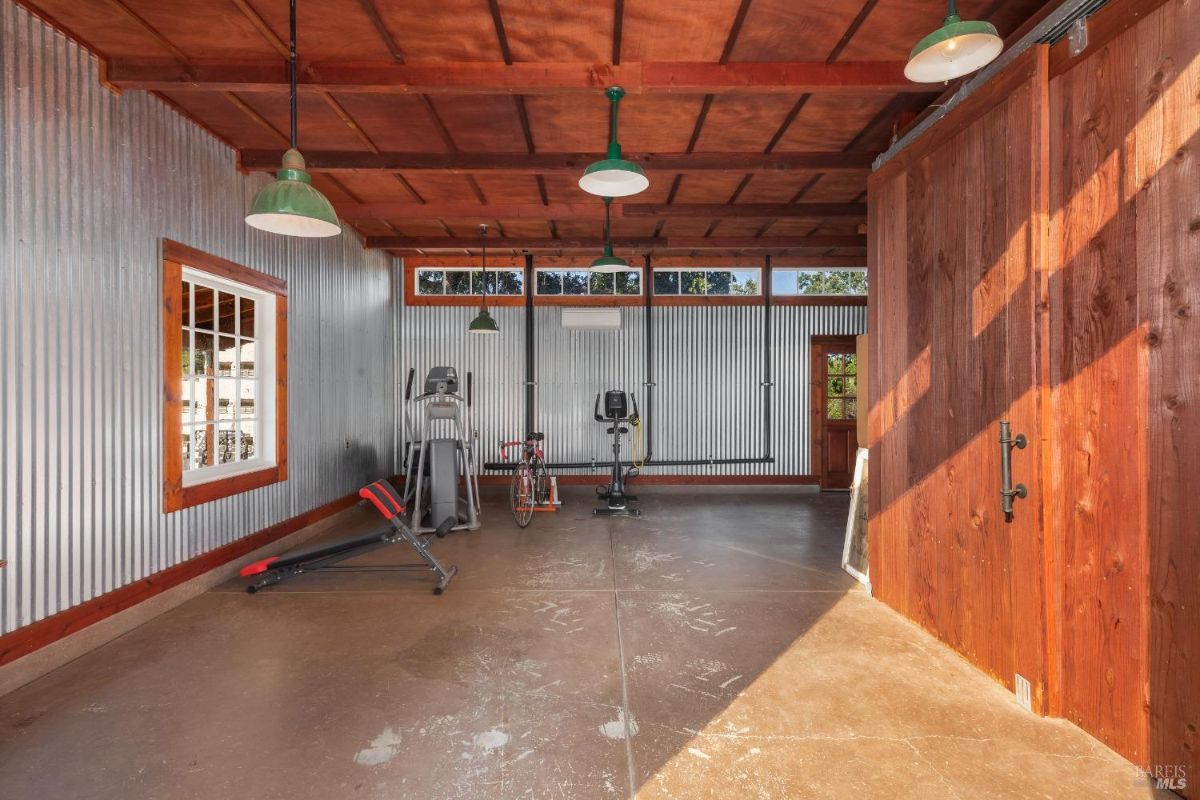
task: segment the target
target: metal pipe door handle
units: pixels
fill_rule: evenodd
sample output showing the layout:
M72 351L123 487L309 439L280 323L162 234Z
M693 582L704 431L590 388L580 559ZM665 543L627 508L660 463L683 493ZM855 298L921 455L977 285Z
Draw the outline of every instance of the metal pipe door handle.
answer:
M1012 482L1011 453L1012 448L1023 449L1027 446L1027 439L1022 433L1012 437L1010 421L1002 420L1000 424L1000 430L999 439L1001 451L1001 503L1006 522L1011 522L1013 518L1014 499L1027 497L1027 487L1020 482L1014 486Z

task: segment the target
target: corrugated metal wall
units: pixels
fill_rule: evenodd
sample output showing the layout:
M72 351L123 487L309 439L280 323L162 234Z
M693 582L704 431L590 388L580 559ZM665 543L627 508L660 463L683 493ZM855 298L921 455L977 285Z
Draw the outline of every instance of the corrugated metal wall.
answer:
M0 633L14 629L351 492L391 469L394 414L392 263L383 254L364 251L355 235L303 243L254 231L241 220L253 192L266 178L239 175L232 151L150 96L136 91L117 98L99 86L97 66L86 53L7 0L0 0L0 488L0 557L10 562L0 573ZM166 516L161 509L161 347L159 238L164 236L286 279L289 284L289 481Z
M654 457L660 459L762 457L763 307L739 306L683 307L654 307ZM559 307L535 307L537 362L536 423L545 433L548 460L578 462L610 459L610 441L592 415L595 394L611 388L624 388L644 399L645 363L645 310L641 307L623 307L620 332L578 332L562 328ZM495 337L470 336L465 332L476 308L418 306L401 308L400 375L415 366L420 379L431 366L447 365L476 374L476 421L485 460L496 460L496 443L502 438L519 438L524 424L524 307L492 309L502 331ZM647 468L647 474L797 475L810 474L808 416L809 336L865 333L866 307L775 306L772 310L773 396L772 464Z

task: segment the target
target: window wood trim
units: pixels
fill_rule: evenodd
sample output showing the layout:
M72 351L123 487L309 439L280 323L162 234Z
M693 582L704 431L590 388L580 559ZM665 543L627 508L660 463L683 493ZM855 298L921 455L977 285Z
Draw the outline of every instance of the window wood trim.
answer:
M286 480L288 475L287 460L287 285L285 281L164 238L162 245L163 397L163 510L168 513ZM185 266L249 286L275 295L275 466L188 486L183 486L183 459L179 444L182 434L182 400L179 376L182 370L182 300L181 283Z

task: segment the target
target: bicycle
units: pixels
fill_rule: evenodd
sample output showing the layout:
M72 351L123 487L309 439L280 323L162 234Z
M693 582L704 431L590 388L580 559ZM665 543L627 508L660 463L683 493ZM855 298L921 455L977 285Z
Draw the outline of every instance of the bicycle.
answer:
M540 443L544 440L544 433L530 433L524 441L509 441L500 443L500 453L502 460L508 461L508 448L516 446L521 447L519 460L515 463L510 488L510 505L514 519L519 527L524 528L530 524L535 510L538 506L546 506L550 500L551 482L545 465L544 456Z

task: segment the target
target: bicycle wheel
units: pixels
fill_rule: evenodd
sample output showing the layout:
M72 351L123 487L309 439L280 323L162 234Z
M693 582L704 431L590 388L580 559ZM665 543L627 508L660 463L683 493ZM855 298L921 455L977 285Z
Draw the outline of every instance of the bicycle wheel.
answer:
M533 480L527 463L521 463L514 470L510 486L510 504L514 519L518 527L525 528L530 524L534 511Z
M543 506L549 503L551 499L551 482L544 461L539 457L535 457L531 464L532 483L534 488L534 495L537 505Z

